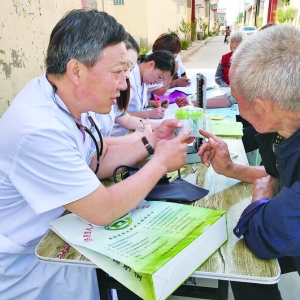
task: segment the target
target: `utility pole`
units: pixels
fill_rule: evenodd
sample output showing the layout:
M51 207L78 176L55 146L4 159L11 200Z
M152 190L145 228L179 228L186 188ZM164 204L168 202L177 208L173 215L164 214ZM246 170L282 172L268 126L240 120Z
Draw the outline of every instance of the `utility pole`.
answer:
M260 9L260 0L256 0L255 3L255 14L254 25L257 26L258 26L257 21L258 15L259 17Z
M191 41L194 41L195 33L196 26L195 9L195 0L191 0Z
M208 34L209 36L210 24L210 1L208 1Z

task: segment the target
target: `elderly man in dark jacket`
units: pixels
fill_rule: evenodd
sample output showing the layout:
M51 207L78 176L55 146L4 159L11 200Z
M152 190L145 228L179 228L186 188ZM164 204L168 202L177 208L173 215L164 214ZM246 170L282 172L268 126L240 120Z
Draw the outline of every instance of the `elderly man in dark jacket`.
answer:
M277 25L259 32L240 45L234 54L229 74L232 93L238 104L241 116L251 123L260 134L257 137L263 165L256 167L238 165L232 162L229 155L227 145L220 139L209 133L200 132L208 138L207 142L200 147L199 154L202 158L202 162L208 166L212 165L216 172L230 177L253 183L253 193L252 202L244 211L234 230L235 235L243 237L250 250L258 257L264 259L278 258L283 273L297 270L300 274L300 179L300 84L299 62L300 58L300 29L285 25ZM265 285L231 282L233 292L236 300L277 300L282 299L277 285Z

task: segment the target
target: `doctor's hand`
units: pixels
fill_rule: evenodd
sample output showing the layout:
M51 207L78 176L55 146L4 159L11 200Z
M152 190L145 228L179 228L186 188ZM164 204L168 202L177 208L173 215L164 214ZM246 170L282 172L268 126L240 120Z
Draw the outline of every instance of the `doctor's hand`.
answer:
M182 124L175 119L169 119L162 122L159 127L157 127L155 131L151 134L155 135L155 139L156 141L163 140L170 140L174 138L175 134L175 129L177 128L181 128L182 126ZM190 137L184 142L189 143L191 143L194 139L194 137Z
M158 107L148 111L148 118L153 119L160 119L164 118L165 112L165 108L163 107Z
M221 174L226 174L232 167L233 169L234 164L231 159L227 144L223 140L208 132L200 129L199 133L208 139L204 144L202 144L198 150L198 154L201 158L201 161L208 167L212 165L216 173Z
M187 149L188 145L186 142L189 138L188 137L191 132L191 129L188 129L183 132L174 138L170 140L163 139L157 142L153 159L158 160L160 165L166 167L166 172L174 171L179 169L186 164ZM170 160L170 154L172 158Z

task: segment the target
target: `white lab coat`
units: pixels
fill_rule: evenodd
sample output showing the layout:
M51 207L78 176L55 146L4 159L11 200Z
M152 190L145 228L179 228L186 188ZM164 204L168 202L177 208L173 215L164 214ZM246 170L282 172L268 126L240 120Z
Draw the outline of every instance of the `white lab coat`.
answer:
M103 136L107 137L112 135L113 130L115 123L115 119L123 115L123 111L122 113L118 108L117 104L114 104L109 114L95 114L99 124L101 131L102 136Z
M96 190L99 186L100 182L88 165L95 150L92 140L86 135L84 140L74 121L58 108L53 99L53 89L45 77L35 78L23 89L0 119L0 177L0 299L41 299L45 300L62 299L99 299L97 280L95 270L90 268L41 263L37 259L35 253L35 247L49 229L49 222L59 217L64 211L63 205L67 204L86 196ZM85 114L82 114L82 123L90 127ZM57 102L66 109L65 105L56 94Z

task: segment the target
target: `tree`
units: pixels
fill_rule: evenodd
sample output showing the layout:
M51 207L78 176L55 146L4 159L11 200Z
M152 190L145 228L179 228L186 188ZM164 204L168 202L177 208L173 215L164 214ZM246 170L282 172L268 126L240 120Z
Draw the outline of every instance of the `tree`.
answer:
M240 24L242 21L243 17L243 13L239 13L237 16L235 23L236 24Z
M180 27L179 25L179 30L183 33L185 34L185 38L188 39L189 39L188 36L190 35L192 27L191 29L191 23L189 22L185 22L185 21L183 18L180 23L181 25Z
M200 16L198 21L200 32L203 32L203 34L206 30L208 26L207 23L204 22L204 18L203 18Z
M282 23L291 23L295 18L297 14L298 10L297 8L291 7L282 7L284 8L279 8L276 10L274 12L276 19L277 22Z

